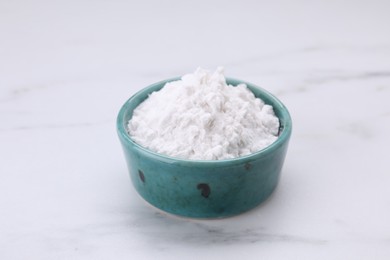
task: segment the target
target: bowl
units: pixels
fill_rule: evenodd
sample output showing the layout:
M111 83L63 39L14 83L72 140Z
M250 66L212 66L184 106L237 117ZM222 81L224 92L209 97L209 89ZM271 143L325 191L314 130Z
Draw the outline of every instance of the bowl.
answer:
M221 218L236 215L252 209L267 199L277 186L287 150L292 128L292 122L287 108L276 98L266 91L250 83L235 79L227 78L227 83L235 86L241 83L245 83L255 96L261 98L265 103L273 106L274 111L280 122L279 135L277 140L269 146L259 151L249 155L233 159L209 161L205 160L189 160L171 157L154 152L137 144L132 140L127 131L127 125L135 108L148 97L150 93L160 90L167 83L181 78L173 78L156 83L141 90L128 99L120 110L117 119L117 131L124 153L132 183L139 194L152 205L166 212L182 216L196 218Z

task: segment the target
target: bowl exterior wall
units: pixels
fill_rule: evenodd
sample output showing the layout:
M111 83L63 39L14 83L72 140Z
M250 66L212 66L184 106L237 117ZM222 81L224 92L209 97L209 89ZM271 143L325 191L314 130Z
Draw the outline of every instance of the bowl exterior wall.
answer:
M160 209L175 214L189 217L204 218L216 218L234 215L250 210L268 198L277 185L287 149L287 143L268 156L245 161L235 165L229 165L217 167L211 169L200 166L189 165L159 161L128 143L122 143L131 179L133 184L137 191L146 201Z

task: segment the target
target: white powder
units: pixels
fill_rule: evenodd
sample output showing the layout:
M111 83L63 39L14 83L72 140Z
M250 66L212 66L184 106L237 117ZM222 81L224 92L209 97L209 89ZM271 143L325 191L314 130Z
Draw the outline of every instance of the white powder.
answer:
M274 114L272 106L267 105L260 99L255 97L253 93L243 83L237 86L227 85L223 72L223 68L219 68L212 74L205 70L198 68L194 73L185 75L180 80L168 83L159 91L153 93L134 110L133 116L128 125L129 134L135 142L155 152L174 157L197 160L215 160L228 159L243 156L260 150L268 146L276 140L279 127L279 120Z

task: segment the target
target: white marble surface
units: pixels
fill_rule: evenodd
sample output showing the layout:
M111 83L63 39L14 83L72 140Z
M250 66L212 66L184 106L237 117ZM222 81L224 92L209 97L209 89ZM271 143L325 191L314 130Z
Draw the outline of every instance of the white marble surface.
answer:
M388 148L390 144L390 1L195 1L56 1L15 1L1 0L0 8L0 259L311 259L390 259L390 177ZM256 209L237 217L213 221L182 219L161 213L145 204L132 188L115 129L116 115L123 102L136 91L156 81L193 71L198 65L212 69L219 65L225 66L227 75L256 83L278 96L289 108L293 118L294 130L280 184L270 200Z

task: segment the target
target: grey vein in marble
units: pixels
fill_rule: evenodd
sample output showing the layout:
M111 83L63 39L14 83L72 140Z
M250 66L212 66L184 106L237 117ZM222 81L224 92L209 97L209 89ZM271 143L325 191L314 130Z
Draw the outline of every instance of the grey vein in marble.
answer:
M58 129L77 128L94 127L99 126L106 125L110 123L114 124L114 120L101 120L103 121L95 122L90 122L70 123L57 124L33 125L20 126L5 128L0 128L0 132L25 131L34 130L43 130Z

